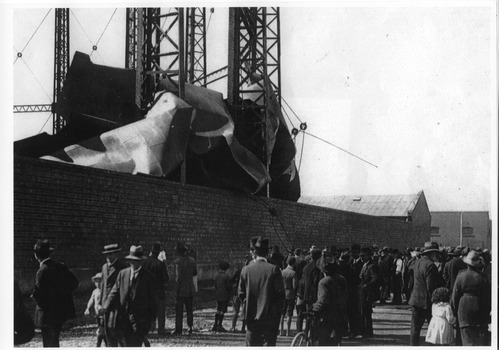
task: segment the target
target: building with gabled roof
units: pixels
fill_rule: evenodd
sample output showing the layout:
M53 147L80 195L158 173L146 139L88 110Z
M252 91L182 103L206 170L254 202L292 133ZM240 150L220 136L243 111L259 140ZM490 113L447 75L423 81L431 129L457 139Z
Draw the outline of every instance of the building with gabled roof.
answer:
M362 195L354 196L350 195L330 196L303 196L297 201L300 203L357 213L403 221L412 223L414 229L418 230L425 236L429 236L431 224L431 217L428 205L423 190L415 194L397 195Z

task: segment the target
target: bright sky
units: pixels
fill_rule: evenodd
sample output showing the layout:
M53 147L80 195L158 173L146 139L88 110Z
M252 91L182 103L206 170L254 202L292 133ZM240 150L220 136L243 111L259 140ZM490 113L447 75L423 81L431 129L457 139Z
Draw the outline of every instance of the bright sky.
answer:
M420 2L349 2L325 7L324 3L311 7L281 7L282 95L308 127L307 132L330 142L376 165L375 167L308 135L301 134L296 138L297 155L303 195L384 194L410 194L424 190L430 210L491 210L497 201L491 195L497 193L497 96L495 59L496 25L494 1L461 2L427 3L422 6ZM23 51L23 57L13 65L13 101L14 105L50 103L52 98L54 10L50 12L28 45L23 49L48 12L48 8L25 8L14 10L12 65L18 51ZM93 63L124 67L125 20L123 8L117 10L105 31L104 30L117 5L104 9L84 9L71 5L71 58L75 49L90 55L93 45L99 41L98 48L91 56ZM227 9L218 7L210 19L207 40L208 72L227 65ZM14 140L20 139L44 131L51 132L51 115L13 114ZM226 81L211 87L226 94ZM291 116L295 128L300 122Z

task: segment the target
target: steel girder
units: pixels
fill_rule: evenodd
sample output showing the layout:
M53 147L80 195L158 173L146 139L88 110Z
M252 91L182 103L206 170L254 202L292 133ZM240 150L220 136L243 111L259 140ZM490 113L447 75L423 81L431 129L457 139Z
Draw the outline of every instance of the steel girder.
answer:
M237 108L245 94L252 93L254 97L254 108L266 108L266 87L271 85L280 102L280 83L281 78L280 67L280 25L279 8L274 7L268 8L230 8L229 13L229 41L228 98L230 103ZM252 90L247 90L247 85L253 85Z
M69 8L57 8L55 11L55 34L54 57L54 76L53 99L53 105L56 106L58 101L69 66L69 55L70 51L69 42L70 29L69 14ZM53 133L55 134L65 125L65 121L59 113L58 113L56 108L53 112Z
M53 104L40 104L38 105L14 105L13 109L13 113L26 113L45 112L52 112L53 110Z
M179 97L183 98L185 94L185 77L184 26L184 8L170 8L166 13L160 8L136 8L127 10L126 68L136 69L136 104L141 110L146 111L148 106L153 100L155 90L161 78L167 78L173 81L178 85Z
M186 8L186 27L187 53L186 57L187 77L187 81L192 84L197 83L201 85L206 85L206 72L207 68L206 63L207 60L206 55L206 9L197 7Z

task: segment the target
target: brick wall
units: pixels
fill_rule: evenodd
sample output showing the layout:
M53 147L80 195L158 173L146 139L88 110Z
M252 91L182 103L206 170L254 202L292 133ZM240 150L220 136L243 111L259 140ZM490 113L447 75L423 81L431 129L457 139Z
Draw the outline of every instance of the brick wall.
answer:
M321 246L334 243L339 247L348 246L352 243L386 245L403 248L409 245L421 246L423 242L429 240L427 234L418 229L415 234L409 223L260 197L190 185L184 185L145 175L133 175L16 156L14 162L14 276L24 289L30 288L37 266L32 253L33 244L37 238L49 238L55 245L54 258L65 262L79 277L90 285L89 277L99 270L104 258L101 252L104 244L118 242L127 251L131 244L141 244L148 250L153 241L159 240L166 248L169 261L173 259L174 248L177 241L189 241L197 252L201 272L199 279L211 279L218 261L223 259L238 265L247 252L247 245L251 236L262 235L269 237L272 243L288 247L309 247L312 243ZM276 210L272 216L270 208Z

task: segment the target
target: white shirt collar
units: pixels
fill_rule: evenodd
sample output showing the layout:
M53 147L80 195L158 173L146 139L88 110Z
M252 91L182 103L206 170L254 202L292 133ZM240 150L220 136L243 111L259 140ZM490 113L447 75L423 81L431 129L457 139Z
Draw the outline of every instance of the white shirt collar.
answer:
M41 261L40 264L40 268L46 261L50 260L50 256L49 258L47 258Z
M255 259L255 261L262 260L265 262L267 262L267 259L263 257L257 256Z

